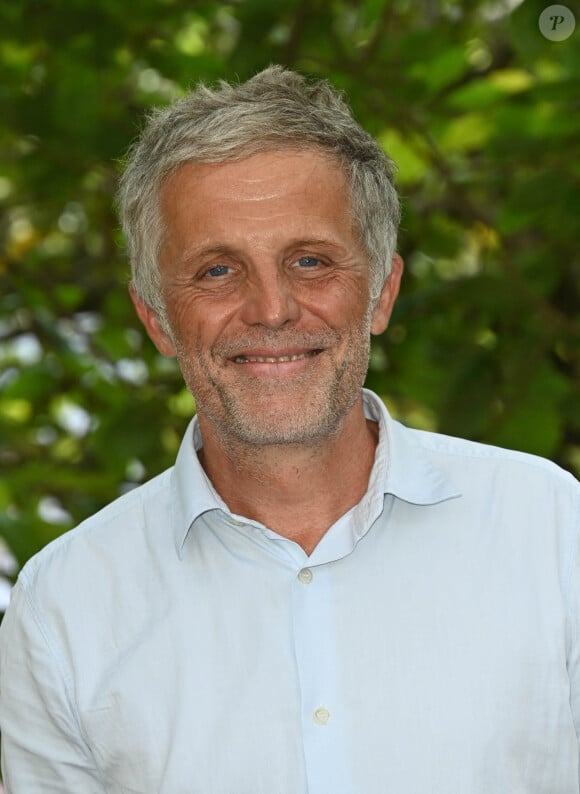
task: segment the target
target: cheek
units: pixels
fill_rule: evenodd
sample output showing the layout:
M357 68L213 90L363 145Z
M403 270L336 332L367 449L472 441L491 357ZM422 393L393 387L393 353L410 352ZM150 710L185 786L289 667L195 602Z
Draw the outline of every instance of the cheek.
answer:
M313 314L321 318L330 326L338 330L346 330L368 324L371 311L370 302L370 295L364 285L350 282L346 284L335 284L319 293L314 299L309 302L309 308Z
M209 346L219 333L221 322L221 313L213 307L208 306L199 301L189 300L183 295L178 301L173 301L169 314L170 325L175 335L186 349L192 350L201 350Z

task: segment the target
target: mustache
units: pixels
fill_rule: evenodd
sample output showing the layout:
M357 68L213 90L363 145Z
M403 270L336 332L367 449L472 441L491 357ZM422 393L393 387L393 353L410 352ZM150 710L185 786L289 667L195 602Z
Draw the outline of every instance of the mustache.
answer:
M266 349L273 354L282 353L290 348L297 348L310 350L323 349L336 345L340 342L341 337L338 332L329 329L315 333L280 331L251 335L247 335L230 340L220 340L212 348L213 356L227 358L233 358L249 350L258 349Z

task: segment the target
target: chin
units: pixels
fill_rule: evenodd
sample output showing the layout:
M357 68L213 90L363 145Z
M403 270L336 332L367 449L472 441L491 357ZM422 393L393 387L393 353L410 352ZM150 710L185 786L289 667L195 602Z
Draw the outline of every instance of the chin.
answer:
M264 401L256 400L250 408L230 405L220 429L228 435L243 443L255 446L297 445L315 445L335 435L342 425L346 415L356 400L356 395L353 400L341 406L333 405L331 401L320 402L316 400L309 404L303 400L271 399Z
M245 445L263 448L268 447L297 445L304 446L315 446L334 434L332 428L309 427L275 428L240 428L228 426L227 430L228 436Z

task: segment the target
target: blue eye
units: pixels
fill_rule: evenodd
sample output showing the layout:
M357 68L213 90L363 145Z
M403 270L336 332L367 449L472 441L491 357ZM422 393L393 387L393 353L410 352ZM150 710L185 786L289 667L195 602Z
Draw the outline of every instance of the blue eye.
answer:
M320 264L320 260L314 257L308 256L303 256L305 257L300 257L297 261L301 267L310 268L315 267Z
M225 265L217 265L210 268L205 274L213 278L214 278L226 275L229 270L229 267Z

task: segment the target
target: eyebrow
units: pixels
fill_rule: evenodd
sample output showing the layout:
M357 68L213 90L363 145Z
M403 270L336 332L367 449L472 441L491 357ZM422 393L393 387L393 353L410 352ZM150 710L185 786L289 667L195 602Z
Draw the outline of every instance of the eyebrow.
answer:
M181 263L196 259L201 257L235 253L237 248L223 243L217 243L210 245L204 245L196 246L186 250L180 258L179 261Z
M239 248L230 244L218 243L196 246L185 251L179 259L179 265L201 258L216 256L227 255L242 256L243 254ZM290 251L302 248L323 248L330 251L335 251L344 250L341 245L327 239L319 238L303 238L290 241L285 250Z

